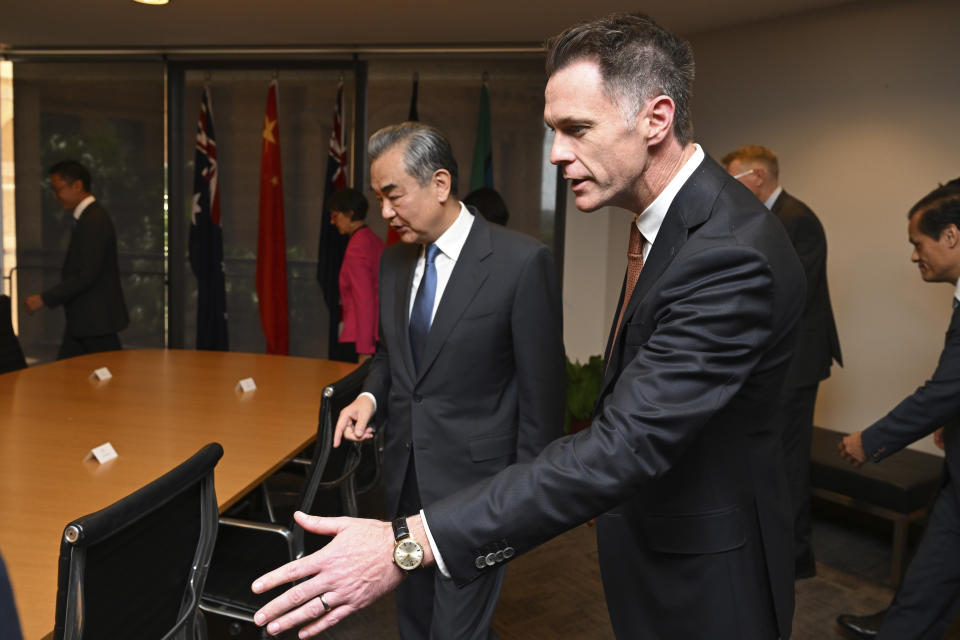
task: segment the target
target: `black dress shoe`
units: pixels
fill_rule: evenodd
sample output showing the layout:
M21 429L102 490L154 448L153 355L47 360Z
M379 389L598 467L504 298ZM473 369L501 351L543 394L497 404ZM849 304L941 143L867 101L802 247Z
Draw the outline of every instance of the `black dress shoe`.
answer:
M863 640L872 640L876 637L887 610L883 610L874 614L865 616L858 616L847 614L842 614L837 617L837 622L851 637Z

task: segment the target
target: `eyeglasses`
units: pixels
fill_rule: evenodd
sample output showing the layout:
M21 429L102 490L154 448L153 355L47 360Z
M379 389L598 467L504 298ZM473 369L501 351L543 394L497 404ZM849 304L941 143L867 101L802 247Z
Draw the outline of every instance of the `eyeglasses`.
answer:
M739 179L748 175L756 172L756 169L752 169L739 173L732 176L735 179Z

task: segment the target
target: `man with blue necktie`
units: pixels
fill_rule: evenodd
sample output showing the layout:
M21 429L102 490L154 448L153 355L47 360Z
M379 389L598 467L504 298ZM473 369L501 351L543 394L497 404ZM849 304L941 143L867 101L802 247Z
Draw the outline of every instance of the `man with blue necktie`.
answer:
M380 342L361 396L341 412L334 441L371 438L370 420L385 429L384 476L387 515L393 520L397 542L410 538L404 516L419 512L422 507L494 474L515 462L532 458L557 435L563 422L565 378L560 293L550 250L536 240L490 223L456 199L458 169L449 143L436 128L409 122L381 129L370 138L371 182L385 219L403 240L385 250L380 264ZM397 595L400 632L403 639L452 638L496 638L490 626L504 576L502 566L460 590L434 566L417 568L417 559L400 567L410 570Z
M846 436L839 445L841 456L858 467L868 460L876 463L936 430L935 440L946 450L945 479L930 516L926 531L888 610L868 616L841 615L837 618L840 625L856 638L888 640L932 640L941 638L960 611L960 563L956 551L960 545L960 433L957 420L960 416L960 261L960 179L956 179L931 192L912 207L909 213L908 235L914 250L911 257L925 282L947 282L954 286L953 311L938 365L931 378L882 418L866 429Z

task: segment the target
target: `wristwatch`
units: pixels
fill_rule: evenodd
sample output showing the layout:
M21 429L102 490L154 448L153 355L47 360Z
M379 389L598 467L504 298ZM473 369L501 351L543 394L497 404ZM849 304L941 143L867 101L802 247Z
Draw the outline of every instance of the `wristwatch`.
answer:
M393 521L393 529L395 537L395 545L393 555L393 560L398 567L406 572L409 572L419 568L422 564L424 555L423 547L412 537L407 526L406 517L399 517Z

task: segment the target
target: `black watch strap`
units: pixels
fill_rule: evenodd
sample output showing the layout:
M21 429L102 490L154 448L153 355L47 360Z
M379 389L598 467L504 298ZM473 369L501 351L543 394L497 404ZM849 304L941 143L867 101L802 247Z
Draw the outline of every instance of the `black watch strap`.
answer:
M410 536L405 515L397 518L393 522L393 529L395 537L395 541L399 541Z

